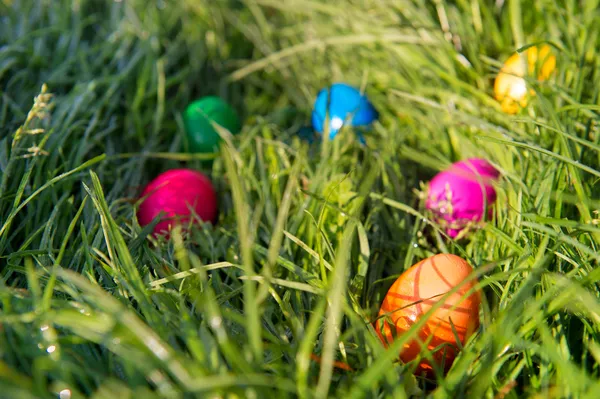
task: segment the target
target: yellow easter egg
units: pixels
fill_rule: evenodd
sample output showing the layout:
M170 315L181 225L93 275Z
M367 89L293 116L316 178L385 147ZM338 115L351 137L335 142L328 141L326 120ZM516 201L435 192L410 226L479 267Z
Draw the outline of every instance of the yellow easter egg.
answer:
M495 98L500 102L502 110L507 113L512 114L517 113L519 109L527 105L528 95L533 95L536 93L532 90L528 91L526 81L522 78L527 75L532 76L536 76L539 81L547 80L556 68L556 58L553 54L549 45L543 45L539 49L535 46L528 49L523 53L515 53L506 61L495 81L494 88Z

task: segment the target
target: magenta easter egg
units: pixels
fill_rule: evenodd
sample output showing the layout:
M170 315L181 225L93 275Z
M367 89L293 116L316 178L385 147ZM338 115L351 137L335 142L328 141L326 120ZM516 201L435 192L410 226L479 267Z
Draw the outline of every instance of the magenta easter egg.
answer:
M189 223L194 212L202 221L216 222L217 213L217 196L210 180L200 172L188 169L171 169L159 175L144 188L142 195L143 201L140 206L137 215L140 225L145 226L152 222L157 216L162 215L159 222L152 232L156 235L167 233L178 223L184 226Z
M499 173L490 163L483 159L473 158L452 164L448 169L439 173L430 181L426 204L426 208L431 211L437 221L451 238L456 238L461 231L483 220L485 215L491 216L492 206L496 199L496 193L492 183L499 177Z

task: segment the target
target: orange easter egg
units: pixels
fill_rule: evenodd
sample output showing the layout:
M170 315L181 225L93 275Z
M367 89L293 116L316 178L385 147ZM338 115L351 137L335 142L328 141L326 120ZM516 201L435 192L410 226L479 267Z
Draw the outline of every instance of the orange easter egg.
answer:
M422 354L423 358L417 368L416 373L432 374L434 368L421 351L426 348L431 351L438 348L432 355L435 363L447 371L452 364L458 352L454 330L462 345L479 326L479 317L480 293L476 291L467 297L464 296L476 285L477 281L472 280L462 285L458 291L444 299L445 294L465 280L473 270L465 260L455 255L447 254L438 254L416 264L402 274L393 284L386 295L379 311L380 318L375 322L375 330L385 346L391 343L395 336L399 337L408 330L439 301L444 300L443 305L434 312L417 334L417 338L405 344L400 354L400 359L404 362L410 362Z
M535 76L537 72L537 79L541 81L546 80L550 77L556 66L556 58L552 53L549 45L544 45L539 48L535 47L531 47L521 54L515 53L506 61L495 81L494 88L495 98L501 103L501 107L504 112L511 114L517 113L520 108L527 106L528 91L526 81L522 78L527 75ZM529 94L534 96L535 92L531 90Z

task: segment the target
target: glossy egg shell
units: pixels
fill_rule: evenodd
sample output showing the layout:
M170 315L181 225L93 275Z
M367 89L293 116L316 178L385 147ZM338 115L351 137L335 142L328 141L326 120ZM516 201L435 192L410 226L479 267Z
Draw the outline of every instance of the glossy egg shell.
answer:
M222 138L212 124L213 122L228 130L233 134L237 134L241 129L241 123L234 109L221 98L213 96L207 96L195 101L188 105L182 116L186 135L190 151L198 153L210 153L217 152Z
M550 46L545 45L538 48L534 46L526 50L524 54L515 53L506 61L496 79L494 85L495 98L501 103L501 107L504 112L511 114L517 113L519 109L527 105L527 99L528 95L534 95L535 91L528 91L527 84L523 77L527 75L533 76L537 75L538 81L547 80L555 69L556 65L556 57L552 54ZM525 65L525 58L528 65Z
M145 187L141 196L144 200L140 205L137 215L140 225L145 226L153 221L158 215L162 213L161 221L155 227L153 231L155 235L166 233L178 222L185 226L191 219L193 214L191 210L203 221L215 222L217 215L217 196L210 180L200 172L188 169L172 169L159 175Z
M439 301L443 299L443 295L465 280L473 270L467 262L458 256L447 254L438 254L416 264L406 271L394 282L384 299L379 312L380 319L375 322L375 328L379 337L386 346L394 340L393 333L398 337L403 334ZM413 361L422 351L422 344L431 337L427 349L432 350L442 345L446 347L433 353L434 362L448 370L457 354L456 342L452 324L462 345L479 326L479 308L481 300L480 294L477 290L468 297L464 297L476 284L476 280L471 280L444 301L443 306L436 310L418 333L419 342L415 339L405 345L399 356L403 362ZM422 359L417 368L417 373L430 373L434 370L428 360Z
M437 174L429 183L426 204L426 208L433 213L435 220L445 228L446 232L451 238L455 238L468 224L480 222L486 215L490 217L493 204L496 200L496 192L492 183L499 177L499 173L488 161L478 158L472 158L454 163L448 169Z
M313 108L312 117L312 124L314 129L321 134L324 134L326 118L329 117L329 135L332 140L335 137L344 124L350 121L351 126L360 127L367 127L378 118L378 114L371 102L356 88L343 83L335 83L331 87L321 90L318 94Z

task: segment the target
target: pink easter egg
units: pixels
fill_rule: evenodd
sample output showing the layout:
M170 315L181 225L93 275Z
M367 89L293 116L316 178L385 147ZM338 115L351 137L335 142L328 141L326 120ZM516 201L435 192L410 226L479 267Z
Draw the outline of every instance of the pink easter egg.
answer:
M496 193L492 183L499 177L499 173L490 163L483 159L474 158L453 163L448 169L437 174L430 182L426 204L426 208L432 212L436 221L444 227L448 235L455 239L462 230L483 220L485 215L491 217L492 206L496 199Z
M159 223L155 226L153 231L154 235L168 233L177 222L184 226L189 223L194 213L203 221L216 222L217 212L217 196L210 180L200 172L188 169L171 169L159 175L144 188L142 195L144 199L139 208L137 215L140 225L145 226L152 222L157 216L162 215Z

